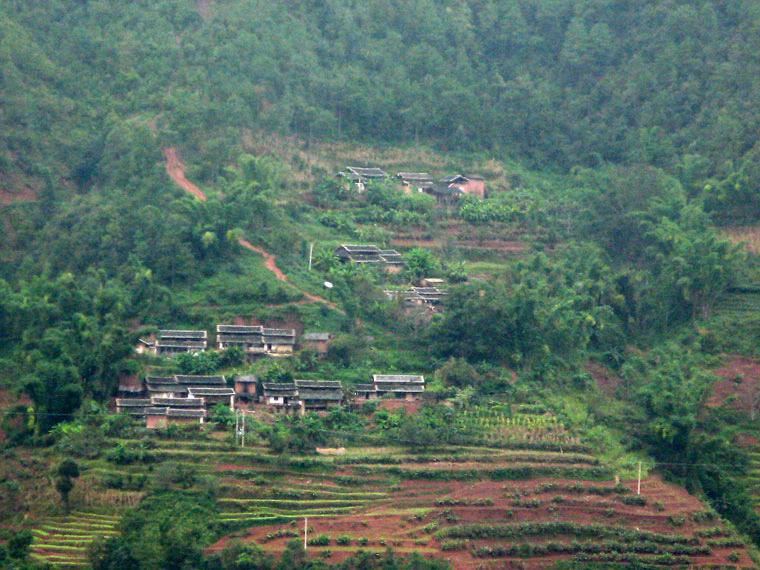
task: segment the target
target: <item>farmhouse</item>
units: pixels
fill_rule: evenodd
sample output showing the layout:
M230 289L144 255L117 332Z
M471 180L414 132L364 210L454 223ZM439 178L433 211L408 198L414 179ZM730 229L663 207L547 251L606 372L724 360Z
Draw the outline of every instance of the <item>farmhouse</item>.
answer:
M135 346L135 352L138 354L155 353L155 340L147 338L139 338Z
M197 399L205 402L207 406L213 406L217 404L222 404L229 405L230 410L234 410L235 406L235 392L233 388L227 387L190 386L188 389L188 399Z
M312 350L321 356L327 355L330 343L333 337L332 333L326 332L307 332L301 338L301 343L304 348Z
M355 185L360 192L364 191L368 182L375 180L382 180L388 178L388 174L379 168L373 167L360 167L348 166L345 170L338 173L338 176L343 177Z
M150 398L157 397L187 397L187 386L179 384L174 377L152 377L146 377L146 389Z
M434 184L434 179L430 174L417 172L400 172L396 174L396 178L399 179L404 190L409 193L414 190L421 192L430 187Z
M234 390L237 397L243 399L255 399L257 394L257 388L258 380L256 376L250 375L243 375L241 376L237 376L234 381Z
M158 334L154 349L155 354L170 356L181 353L193 353L206 351L207 345L207 332L203 330L161 330Z
M465 176L460 174L459 174L442 179L441 183L460 190L464 194L475 196L482 199L485 198L485 182L483 177L474 175Z
M183 398L161 397L155 397L150 400L153 407L165 408L192 409L201 409L205 408L206 403L203 398Z
M405 264L402 256L398 251L390 249L383 250L372 244L359 245L345 244L341 244L334 252L336 256L345 262L363 264L367 263L384 265L387 271L393 273L399 272Z
M360 402L367 401L377 399L378 396L374 384L357 384L354 388L354 402Z
M147 412L146 428L151 429L165 428L171 425L182 425L203 424L206 416L205 408L196 409L160 407L150 407Z
M343 393L341 385L339 381L309 380L294 380L297 391L297 396L305 410L322 410L332 406L340 405L343 399Z
M299 405L297 389L294 383L263 383L263 400L267 405L285 408Z
M422 190L426 193L436 198L437 203L442 205L451 204L457 201L464 193L461 189L452 185L445 183L437 183Z
M116 399L116 409L117 413L125 413L129 415L142 418L146 416L147 410L151 405L151 399L133 398L127 398L123 399Z
M377 374L373 376L373 384L378 397L382 397L386 396L398 399L414 400L419 399L424 391L425 381L423 376L419 375L403 375L399 374L385 375Z
M286 329L264 328L263 340L266 352L271 355L275 356L292 354L296 341L296 333L295 329Z
M238 347L248 354L262 354L266 352L264 345L264 326L247 326L218 324L216 328L217 334L217 349L224 350L233 347Z

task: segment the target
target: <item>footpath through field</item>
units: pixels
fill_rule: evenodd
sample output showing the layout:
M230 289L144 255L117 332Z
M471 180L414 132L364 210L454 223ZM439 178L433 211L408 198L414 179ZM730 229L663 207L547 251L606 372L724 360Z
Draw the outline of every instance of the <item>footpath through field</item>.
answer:
M167 173L174 182L184 190L203 202L207 201L207 197L203 191L196 185L186 178L184 163L180 160L176 148L172 147L168 147L164 149L164 154L166 161L166 169ZM238 242L240 246L253 252L260 254L264 259L266 268L273 273L278 280L284 282L292 284L282 270L276 265L276 257L262 248L254 245L244 238L239 238ZM308 302L322 303L333 309L338 310L336 305L320 296L314 295L306 291L299 289L301 293Z

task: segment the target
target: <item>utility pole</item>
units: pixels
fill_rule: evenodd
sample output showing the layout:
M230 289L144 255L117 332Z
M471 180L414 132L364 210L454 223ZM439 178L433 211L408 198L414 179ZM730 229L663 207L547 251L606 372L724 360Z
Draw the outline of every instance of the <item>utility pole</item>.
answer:
M313 245L313 241L311 244L310 242L309 255L308 270L311 271L312 267L313 251L314 243Z
M306 516L304 519L304 550L307 550L308 546L307 542L308 528L308 519Z
M241 410L242 431L241 440L241 447L245 447L245 423L246 425L245 419L245 415L243 410Z
M235 413L235 433L234 431L235 437L235 445L237 445L237 443L239 435L239 412L236 408Z
M642 464L640 461L638 464L638 472L637 491L637 495L641 495L641 480L642 468Z

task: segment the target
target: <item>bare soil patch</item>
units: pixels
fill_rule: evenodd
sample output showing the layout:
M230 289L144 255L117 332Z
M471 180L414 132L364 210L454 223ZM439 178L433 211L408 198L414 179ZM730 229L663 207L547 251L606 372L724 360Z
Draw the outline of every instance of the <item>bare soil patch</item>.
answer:
M748 414L757 413L760 403L760 363L753 359L739 356L734 356L722 367L715 371L715 374L723 379L714 384L712 393L707 402L707 406L714 407L726 404L738 410Z

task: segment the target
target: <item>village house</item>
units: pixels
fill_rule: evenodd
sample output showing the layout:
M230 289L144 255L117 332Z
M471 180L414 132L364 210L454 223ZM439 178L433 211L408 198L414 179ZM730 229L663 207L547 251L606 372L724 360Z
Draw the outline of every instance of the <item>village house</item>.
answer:
M293 353L296 342L296 333L295 329L286 329L264 328L263 335L263 340L266 352L272 356L286 356Z
M206 401L202 398L192 398L188 397L184 398L178 397L155 397L150 400L153 407L165 408L196 409L202 409L206 407Z
M134 417L143 418L146 416L148 407L149 409L152 404L151 399L139 398L126 398L122 399L116 399L116 413L124 413Z
M155 340L147 338L138 338L137 342L134 349L137 354L155 353Z
M374 384L356 384L353 391L354 397L354 403L360 403L377 399L378 396L375 388Z
M303 348L315 351L318 355L323 356L328 353L330 343L333 337L332 333L326 332L307 332L301 336L301 344Z
M294 383L263 383L263 402L267 405L285 409L295 407L300 407L300 403L298 397L297 389Z
M363 192L366 188L367 183L374 180L382 180L388 178L388 174L379 168L373 167L360 167L348 166L345 170L338 173L338 176L344 178L355 185L359 192Z
M170 356L182 353L193 353L202 352L207 349L207 332L204 330L161 330L158 334L154 349L155 354L159 355Z
M264 344L264 326L250 326L218 324L216 328L217 334L217 349L222 350L234 347L238 347L248 354L263 354L266 352Z
M329 407L340 405L343 400L343 391L339 381L312 380L295 380L294 383L297 390L297 395L298 399L301 403L303 410L323 410Z
M160 397L187 397L187 387L178 383L175 377L155 377L148 376L145 383L149 398Z
M428 277L420 279L419 283L420 287L436 287L440 288L446 285L446 280L441 278L435 278Z
M191 425L195 424L199 425L203 424L206 417L206 410L202 408L180 408L158 407L150 407L147 412L146 428L151 429L157 429L166 428L171 425Z
M335 249L334 253L341 261L362 264L378 264L384 266L384 269L390 273L397 273L401 271L405 264L402 256L398 251L390 249L380 249L376 245L368 244L359 245L347 244L343 244Z
M473 175L466 176L459 174L442 179L441 182L451 187L459 189L463 194L470 195L483 199L484 199L486 194L484 177Z
M230 387L202 386L188 386L188 399L197 399L205 402L206 407L212 407L217 404L221 404L228 405L230 410L235 410L235 393L234 389Z
M282 356L292 354L296 341L296 329L284 329L268 328L258 325L254 326L230 325L218 324L217 329L217 347L222 350L235 346L240 347L248 355L259 355L268 354L272 356Z
M438 309L448 292L437 287L412 287L406 290L385 290L384 293L389 300L394 301L402 299L405 307L410 308L417 306L426 306L433 310Z
M237 397L243 400L255 400L257 395L257 391L258 377L251 375L236 376L234 382L234 390Z
M429 173L409 172L400 172L396 174L396 178L400 180L401 186L405 193L419 192L423 192L425 188L428 188L434 185L434 179Z
M373 375L373 384L378 397L388 397L397 399L416 400L420 398L422 393L424 393L425 381L423 376L419 375L389 374L391 375L379 374Z

